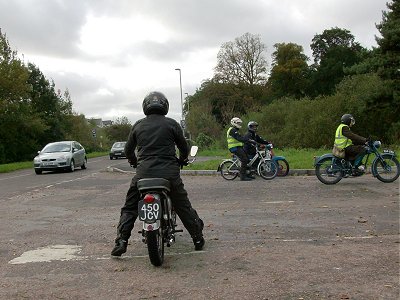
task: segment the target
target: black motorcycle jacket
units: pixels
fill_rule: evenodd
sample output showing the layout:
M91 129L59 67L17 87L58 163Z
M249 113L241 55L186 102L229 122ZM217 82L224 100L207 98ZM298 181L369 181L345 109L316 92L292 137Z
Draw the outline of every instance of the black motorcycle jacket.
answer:
M184 160L188 158L189 150L180 125L174 120L165 116L156 114L151 114L136 122L131 129L125 148L125 152L128 159L133 165L137 165L136 173L139 178L147 178L156 177L170 179L178 178L180 175L180 165L176 156L176 146L179 151L179 159ZM135 152L137 149L137 155Z
M264 145L271 143L266 140L265 140L254 132L249 130L246 134L245 137L248 141L250 139L255 141L259 144L266 144ZM254 146L249 142L246 142L244 145L244 149L248 155L253 156L256 154L256 150Z

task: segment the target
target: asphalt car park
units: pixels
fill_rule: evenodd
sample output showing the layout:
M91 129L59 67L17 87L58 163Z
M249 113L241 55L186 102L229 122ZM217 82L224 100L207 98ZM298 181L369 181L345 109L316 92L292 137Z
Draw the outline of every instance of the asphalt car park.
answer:
M206 239L204 251L195 252L189 236L186 231L178 235L176 243L166 250L165 264L159 268L153 267L148 260L146 245L142 243L138 223L133 231L127 253L117 260L110 257L121 207L132 176L131 172L109 172L107 166L108 156L89 163L86 172L63 173L50 176L21 175L26 173L0 174L1 197L0 224L2 231L2 242L0 246L0 299L264 299L398 299L399 291L399 181L388 184L381 183L370 175L343 181L334 186L323 185L315 176L290 176L266 181L259 178L249 182L227 181L218 176L199 176L183 175L183 180L193 205L205 222L204 234ZM16 184L12 190L4 188L12 181Z

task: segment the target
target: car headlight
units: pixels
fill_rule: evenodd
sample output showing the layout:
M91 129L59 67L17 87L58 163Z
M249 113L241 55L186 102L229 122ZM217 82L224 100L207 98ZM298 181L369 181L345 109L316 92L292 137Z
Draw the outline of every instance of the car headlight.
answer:
M34 163L39 163L41 161L39 157L34 157Z
M68 156L64 155L62 157L61 155L58 159L57 157L57 161L64 161L68 159Z

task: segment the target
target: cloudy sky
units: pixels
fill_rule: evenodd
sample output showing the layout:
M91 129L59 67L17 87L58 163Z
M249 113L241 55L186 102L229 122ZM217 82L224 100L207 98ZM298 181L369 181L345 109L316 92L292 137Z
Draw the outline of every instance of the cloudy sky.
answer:
M57 88L63 91L68 88L72 97L74 112L83 113L88 118L94 117L106 120L126 116L132 123L142 117L141 103L145 95L152 90L163 91L170 101L170 117L180 120L181 111L179 72L175 68L181 68L183 96L193 94L203 81L212 77L219 49L223 43L231 41L247 32L260 35L263 42L267 47L266 57L270 63L274 43L291 42L304 46L305 54L311 57L310 45L313 36L333 27L348 29L361 45L370 49L376 45L375 36L380 34L374 26L382 21L382 11L386 9L386 0L0 0L0 29L6 34L11 46L25 61L35 63L48 79L53 79Z

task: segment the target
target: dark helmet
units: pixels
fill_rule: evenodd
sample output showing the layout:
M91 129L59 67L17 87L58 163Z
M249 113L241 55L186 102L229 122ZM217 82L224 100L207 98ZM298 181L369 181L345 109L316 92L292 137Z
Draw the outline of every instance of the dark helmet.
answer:
M342 123L349 126L353 126L355 123L355 118L350 114L344 114L341 118L341 123Z
M250 121L248 124L248 130L256 132L257 131L258 123L254 121Z
M142 105L144 114L147 115L154 114L165 115L168 113L169 107L169 103L165 95L160 92L155 91L150 93L144 98L143 103Z

